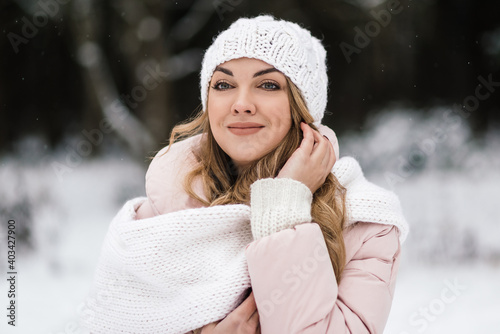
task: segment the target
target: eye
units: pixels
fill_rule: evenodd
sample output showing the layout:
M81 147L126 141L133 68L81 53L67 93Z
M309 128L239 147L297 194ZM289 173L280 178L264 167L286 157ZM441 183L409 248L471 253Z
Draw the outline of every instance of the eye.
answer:
M280 88L280 86L274 82L270 81L265 81L267 82L262 83L260 87L261 87L266 90L279 90Z
M224 81L218 81L220 82L216 82L212 87L213 89L218 90L227 90L231 88L232 86L228 83Z

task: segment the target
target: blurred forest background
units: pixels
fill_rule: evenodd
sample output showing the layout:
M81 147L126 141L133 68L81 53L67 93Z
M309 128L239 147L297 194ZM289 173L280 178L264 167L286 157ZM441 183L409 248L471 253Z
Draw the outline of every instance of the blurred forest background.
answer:
M133 149L137 146L139 156L158 147L167 137L173 125L189 116L199 104L199 71L203 52L211 43L212 38L239 17L269 13L281 18L299 23L323 41L328 53L330 84L328 112L324 122L333 127L339 135L351 130L360 131L369 114L392 101L423 110L438 104L462 104L465 97L474 93L480 75L486 77L491 74L497 82L500 74L500 3L494 0L476 1L429 0L395 1L400 4L379 31L370 24L376 18L370 11L383 12L391 1L369 0L326 1L322 0L245 1L241 0L157 1L116 0L110 1L70 0L9 1L3 0L0 9L2 36L0 43L0 116L0 148L3 152L12 151L16 142L27 135L39 135L47 144L47 151L56 148L68 135L81 134L82 130L99 129L99 123L106 118L110 101L121 99L129 117L121 124L120 119L112 120L115 131L104 140L116 137ZM499 106L500 94L492 94L467 120L477 137L500 120ZM356 28L366 33L367 23L372 35L366 44L355 44ZM157 71L157 84L153 81L149 90L142 81L149 74L148 69ZM341 46L342 41L359 50L346 58ZM118 130L126 124L142 132L131 137L130 132ZM102 147L97 145L91 153L98 154Z
M299 23L321 39L327 51L330 85L328 105L323 123L334 129L339 138L341 155L356 156L369 180L398 193L411 227L387 333L499 333L500 287L497 281L500 273L500 98L500 4L499 0L307 0L264 1L260 0L98 0L0 0L0 220L0 249L5 250L5 221L16 219L20 273L20 328L5 328L8 333L84 333L77 323L79 306L88 290L107 226L125 200L144 194L144 176L152 154L165 145L173 126L191 115L200 104L199 73L203 53L216 35L240 17L267 14ZM443 301L441 292L458 279L461 285L453 302Z

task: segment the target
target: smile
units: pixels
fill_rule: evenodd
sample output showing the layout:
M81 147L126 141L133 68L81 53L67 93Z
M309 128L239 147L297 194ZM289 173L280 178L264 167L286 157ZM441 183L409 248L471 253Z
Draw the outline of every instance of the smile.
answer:
M261 130L264 126L264 125L258 123L248 122L236 122L238 123L233 123L228 125L228 127L229 131L236 135L248 135L253 134Z
M248 135L253 134L259 131L264 127L262 126L258 127L228 127L229 131L236 135Z

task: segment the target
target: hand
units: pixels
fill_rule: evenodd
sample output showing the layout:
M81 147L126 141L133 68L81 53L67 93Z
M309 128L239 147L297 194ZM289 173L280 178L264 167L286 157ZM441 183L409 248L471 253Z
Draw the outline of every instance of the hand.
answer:
M325 181L332 169L336 159L333 147L329 140L317 131L313 130L310 126L301 121L301 127L304 137L300 145L287 161L277 176L279 178L290 178L303 183L310 189L313 194Z
M201 334L260 334L260 330L259 317L253 293L252 291L249 296L235 309L225 318L221 321L217 323L212 323L207 325L202 328Z

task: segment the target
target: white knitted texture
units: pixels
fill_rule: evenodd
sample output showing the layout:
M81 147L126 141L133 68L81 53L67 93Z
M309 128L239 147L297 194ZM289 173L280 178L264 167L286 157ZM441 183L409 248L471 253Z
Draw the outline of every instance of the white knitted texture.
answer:
M93 289L81 312L83 325L95 334L132 333L185 333L225 317L241 302L250 283L244 250L253 239L251 230L257 238L310 221L311 192L305 185L290 179L263 179L255 182L251 187L251 207L244 205L228 205L182 210L142 220L134 220L136 209L146 198L138 198L127 202L112 221L105 239L94 279ZM402 243L409 231L398 200L394 194L370 183L364 177L358 163L352 158L343 158L337 161L332 171L347 189L346 202L348 213L347 226L360 221L398 226Z
M327 91L328 81L326 65L326 52L320 41L311 35L309 31L292 22L276 20L271 16L264 15L253 18L242 18L233 23L228 29L219 34L212 44L207 50L204 56L200 78L201 97L203 108L206 112L207 105L208 87L215 68L226 61L243 57L259 59L273 66L289 78L300 90L316 126L320 124L324 114L327 102Z
M251 219L252 233L255 240L287 228L291 228L298 224L311 221L311 212L312 194L307 186L295 180L283 178L279 179L262 179L255 182L251 187L251 202L252 214ZM336 162L332 171L342 185L347 188L346 199L346 206L347 212L346 227L359 221L398 226L401 244L405 240L410 229L403 215L398 197L393 193L366 180L359 164L356 160L350 157L345 157Z
M138 221L134 220L135 208L146 198L139 198L126 203L113 220L105 240L95 275L93 291L87 301L82 323L93 333L184 333L223 318L241 302L245 291L250 285L244 252L246 246L252 239L249 221L250 209L247 205L230 205L184 210Z
M342 185L347 188L346 199L346 204L348 216L347 226L359 221L364 222L368 222L395 226L399 229L400 243L404 242L409 232L409 227L404 217L398 197L392 192L378 186L366 180L359 164L353 157L344 157L335 163L332 171Z
M311 212L312 194L309 188L302 183L288 178L268 178L258 180L251 185L251 221L252 233L255 240L287 228L291 228L298 224L311 221Z

